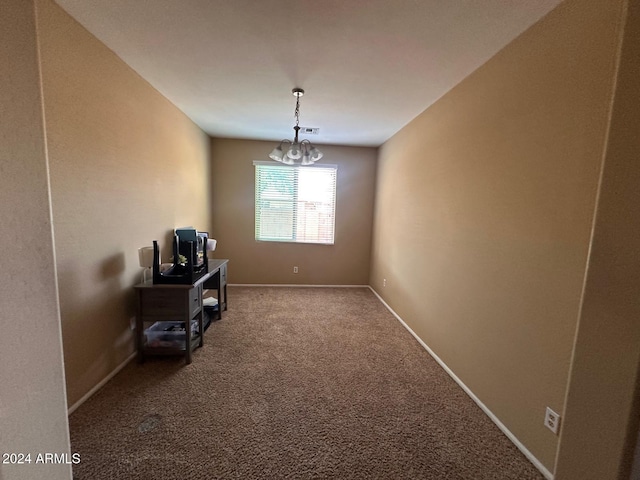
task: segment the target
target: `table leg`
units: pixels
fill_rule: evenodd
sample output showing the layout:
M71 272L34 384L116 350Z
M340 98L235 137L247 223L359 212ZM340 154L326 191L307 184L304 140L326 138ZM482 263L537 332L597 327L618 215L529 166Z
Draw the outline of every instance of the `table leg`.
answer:
M142 291L138 289L138 298L136 310L136 327L135 336L137 352L137 359L139 363L144 363L144 342L143 338L144 332L143 333L142 310L141 306L142 302Z

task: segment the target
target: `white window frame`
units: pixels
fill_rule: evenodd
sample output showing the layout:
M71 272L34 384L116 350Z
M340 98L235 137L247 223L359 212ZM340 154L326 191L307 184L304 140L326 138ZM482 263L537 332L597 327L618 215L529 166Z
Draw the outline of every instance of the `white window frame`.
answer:
M261 242L276 242L333 245L335 241L335 231L337 188L337 165L329 164L321 164L305 166L292 166L266 161L254 161L255 193L255 211L254 218L255 240ZM319 169L328 169L333 172L333 176L323 177L331 183L333 179L332 190L329 194L332 198L325 198L323 202L313 200L301 201L299 195L314 195L313 191L299 192L301 172L311 172ZM275 192L271 195L260 192L260 172L266 172L265 166L272 172L282 168L283 173L292 174L291 193ZM276 210L261 207L270 202L275 202L281 205L283 213L279 215ZM279 216L283 221L281 225L277 224ZM269 214L275 223L269 223ZM314 193L320 196L327 191Z

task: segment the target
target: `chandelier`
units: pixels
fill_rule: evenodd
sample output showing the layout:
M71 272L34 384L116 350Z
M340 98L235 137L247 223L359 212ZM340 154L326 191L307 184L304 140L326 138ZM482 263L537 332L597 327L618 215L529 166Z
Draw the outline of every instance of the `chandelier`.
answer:
M295 125L293 128L295 133L293 142L287 139L281 141L279 145L273 149L269 156L273 160L289 165L299 164L302 165L310 165L321 159L323 155L321 151L316 148L310 141L306 139L299 141L298 134L300 129L299 124L300 107L299 109L300 97L304 95L304 90L300 88L293 88L292 93L296 98L296 105L294 113L295 119ZM289 145L285 154L283 150L283 145Z

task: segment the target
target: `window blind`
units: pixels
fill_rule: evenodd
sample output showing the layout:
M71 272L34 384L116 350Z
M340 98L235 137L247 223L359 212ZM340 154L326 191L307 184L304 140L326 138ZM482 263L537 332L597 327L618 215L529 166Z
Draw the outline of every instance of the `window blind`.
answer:
M254 162L255 168L255 239L261 241L334 244L337 165L291 166L262 162Z

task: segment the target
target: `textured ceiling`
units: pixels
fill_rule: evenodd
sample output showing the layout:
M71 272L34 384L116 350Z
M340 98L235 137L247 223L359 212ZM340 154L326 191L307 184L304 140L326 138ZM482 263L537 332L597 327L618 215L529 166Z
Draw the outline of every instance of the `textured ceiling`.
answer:
M306 137L315 143L378 146L558 4L558 0L148 0L57 0L57 3L212 136L276 140L292 137L294 99L290 89L301 86L307 92L301 100L301 127L320 127L320 135Z

